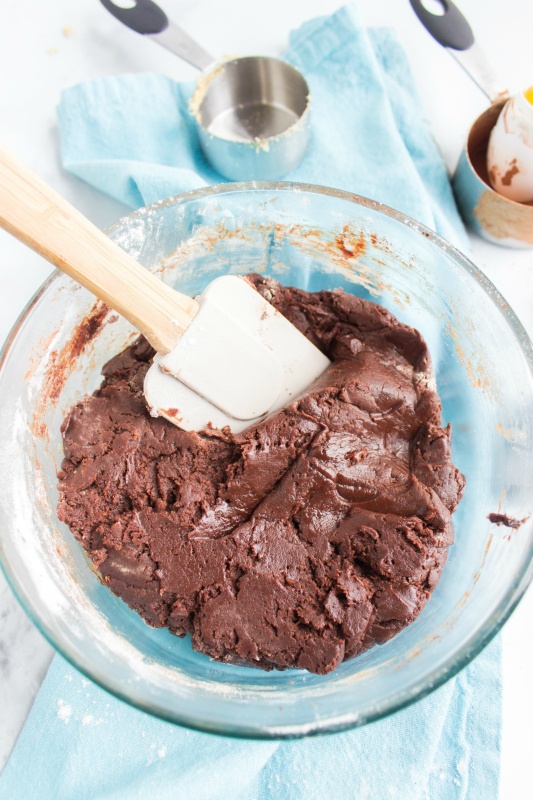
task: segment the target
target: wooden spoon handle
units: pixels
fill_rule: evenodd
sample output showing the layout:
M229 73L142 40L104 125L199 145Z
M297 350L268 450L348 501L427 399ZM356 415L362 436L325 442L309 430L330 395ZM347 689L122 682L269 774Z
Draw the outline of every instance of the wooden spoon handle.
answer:
M74 279L123 316L143 334L158 352L167 353L173 348L198 311L198 305L193 299L170 288L140 265L28 168L0 149L0 225L51 263Z

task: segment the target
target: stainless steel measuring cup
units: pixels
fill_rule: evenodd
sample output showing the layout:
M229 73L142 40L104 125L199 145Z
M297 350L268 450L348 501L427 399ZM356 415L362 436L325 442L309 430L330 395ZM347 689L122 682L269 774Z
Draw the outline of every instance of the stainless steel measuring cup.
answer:
M452 186L459 210L465 222L479 235L496 244L521 248L533 246L533 206L513 201L496 192L491 186L487 165L487 150L491 133L510 94L496 76L488 60L476 42L469 23L451 0L442 0L442 14L436 14L428 10L421 0L410 0L410 4L424 26L436 41L445 47L492 103L473 123L452 180Z
M281 178L297 166L305 153L309 138L309 88L303 75L289 63L277 58L262 56L249 56L217 61L176 24L151 0L137 0L132 8L123 8L110 0L101 0L102 5L127 27L152 39L202 71L190 103L190 111L196 122L201 147L208 161L222 176L234 180L273 180Z

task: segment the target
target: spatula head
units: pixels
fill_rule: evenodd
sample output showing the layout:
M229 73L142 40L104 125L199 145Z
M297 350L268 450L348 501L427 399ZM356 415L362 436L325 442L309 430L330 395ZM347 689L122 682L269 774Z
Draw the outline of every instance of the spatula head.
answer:
M224 276L213 281L197 299L200 309L190 326L172 351L164 356L157 356L144 381L145 398L152 412L163 416L185 430L201 430L210 424L218 428L228 427L236 433L257 422L273 411L288 404L320 376L329 365L329 359L321 352L243 278L236 276Z

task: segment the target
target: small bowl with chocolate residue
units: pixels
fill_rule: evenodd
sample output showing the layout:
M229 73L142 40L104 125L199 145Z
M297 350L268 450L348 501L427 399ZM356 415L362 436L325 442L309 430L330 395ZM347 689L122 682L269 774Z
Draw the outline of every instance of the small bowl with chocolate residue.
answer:
M424 696L463 668L497 632L521 597L532 577L531 476L533 472L533 351L524 330L499 293L479 270L454 248L420 224L376 202L331 189L292 183L257 183L206 188L141 209L115 224L108 234L163 280L192 295L220 274L256 272L309 291L338 288L384 305L401 321L420 329L432 353L436 383L443 406L443 424L453 424L453 461L466 477L465 495L454 516L455 539L441 577L426 606L414 622L384 644L375 646L323 676L296 669L270 672L213 661L192 649L189 638L178 639L165 629L153 629L103 584L70 531L57 519L57 474L62 462L61 424L70 407L101 384L101 367L138 336L129 325L64 276L54 275L27 306L3 349L0 371L0 414L11 421L1 432L0 468L3 490L0 502L0 558L8 580L29 615L57 650L89 677L130 704L175 723L203 730L256 738L292 737L346 729L383 717ZM518 529L491 524L488 514L524 521Z
M452 185L460 213L467 224L482 237L496 244L510 247L523 248L533 248L533 204L518 202L499 193L492 187L487 164L487 153L491 134L507 101L503 99L495 103L478 117L471 128L466 145L461 155L453 177Z
M512 98L475 40L473 32L467 20L451 0L434 5L431 9L420 0L410 0L411 5L420 21L433 38L450 53L490 101L491 105L476 120L470 130L453 178L453 187L458 207L464 220L477 234L491 242L509 247L524 248L533 246L533 206L531 202L531 136L533 116L533 91L531 87Z

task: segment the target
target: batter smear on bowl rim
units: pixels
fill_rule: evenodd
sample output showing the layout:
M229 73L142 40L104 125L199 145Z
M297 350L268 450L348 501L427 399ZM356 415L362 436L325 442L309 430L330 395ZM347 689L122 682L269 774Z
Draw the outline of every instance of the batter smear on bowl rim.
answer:
M324 674L376 643L383 643L416 618L439 579L453 538L451 516L463 494L464 478L450 461L450 426L441 428L441 405L435 389L429 353L421 335L380 306L339 290L308 293L256 275L250 276L257 290L332 360L332 366L295 402L240 434L210 428L198 433L182 431L162 418L151 418L142 394L143 378L155 353L143 338L107 363L102 388L76 405L62 424L65 457L59 477L59 518L67 523L96 566L105 584L151 625L168 628L179 636L190 634L195 649L215 659L264 669L297 667Z

